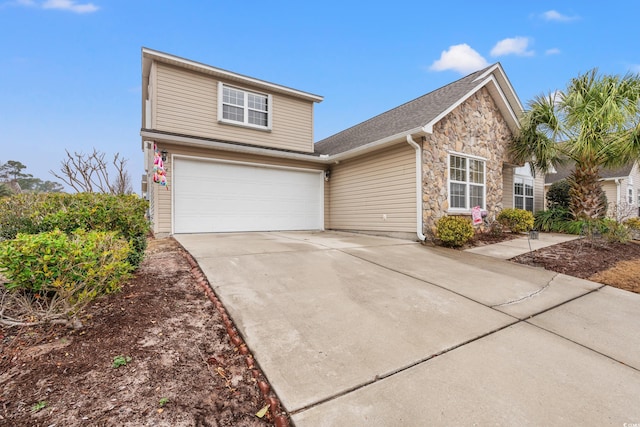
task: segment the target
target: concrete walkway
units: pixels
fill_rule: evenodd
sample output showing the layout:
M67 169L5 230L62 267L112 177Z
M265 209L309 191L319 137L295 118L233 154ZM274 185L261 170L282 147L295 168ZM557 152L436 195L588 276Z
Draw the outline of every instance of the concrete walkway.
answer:
M640 295L559 274L471 253L428 247L402 240L333 232L179 235L175 237L196 259L297 426L554 425L613 425L640 423Z
M522 254L549 246L568 241L577 239L579 236L553 233L539 233L538 239L530 239L527 235L514 239L494 244L477 247L466 250L473 253L489 256L500 259L509 259Z

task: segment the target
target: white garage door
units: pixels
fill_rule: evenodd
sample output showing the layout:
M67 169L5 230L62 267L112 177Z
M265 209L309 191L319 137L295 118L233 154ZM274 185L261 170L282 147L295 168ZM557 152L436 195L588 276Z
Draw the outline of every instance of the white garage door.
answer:
M316 171L219 161L212 161L178 158L173 161L174 233L297 230L315 230L323 228L323 176L321 171Z

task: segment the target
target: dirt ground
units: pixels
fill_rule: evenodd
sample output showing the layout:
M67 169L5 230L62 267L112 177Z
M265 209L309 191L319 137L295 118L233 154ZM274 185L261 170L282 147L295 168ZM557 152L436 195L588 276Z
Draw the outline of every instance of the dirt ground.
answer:
M71 330L61 327L0 327L0 426L248 426L287 425L288 421L281 412L278 402L229 320L222 306L212 293L206 293L198 270L191 265L187 256L173 239L151 240L146 258L134 278L118 293L98 300L82 314L83 329ZM271 404L262 419L256 415L267 403Z
M200 271L174 240L169 238L150 241L146 258L136 275L119 293L98 300L82 314L83 329L72 330L61 327L0 327L0 425L13 426L284 426L290 424L278 401L238 334L221 304L206 285ZM640 243L629 243L624 245L580 240L553 246L517 257L511 261L537 266L640 293ZM488 244L512 237L481 236L474 244ZM262 419L255 415L268 404L270 405Z

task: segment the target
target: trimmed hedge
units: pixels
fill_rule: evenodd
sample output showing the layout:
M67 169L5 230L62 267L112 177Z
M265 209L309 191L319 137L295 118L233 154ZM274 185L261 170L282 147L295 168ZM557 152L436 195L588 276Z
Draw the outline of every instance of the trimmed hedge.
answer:
M126 261L131 251L130 244L113 232L101 232L95 231L87 232L80 230L69 235L59 230L35 234L19 234L15 239L0 242L0 268L9 282L5 285L7 289L24 289L35 293L63 289L93 289L101 293L109 293L118 289L122 280L127 278L133 267Z
M534 225L534 217L532 213L526 210L520 209L509 208L501 211L497 217L497 221L513 233L521 233L530 231Z
M148 202L135 195L114 195L90 193L67 194L55 193L43 193L37 194L27 193L0 200L0 240L14 239L19 233L33 234L58 230L70 235L78 229L88 231L113 231L130 243L132 250L127 260L133 267L137 267L143 259L146 247L149 225L145 217Z
M70 235L58 230L36 234L18 234L15 239L0 242L0 270L9 281L4 285L8 290L26 292L38 299L49 298L63 302L56 311L63 315L72 316L87 303L99 296L119 290L124 280L128 279L133 268L126 260L132 251L128 242L120 238L116 232L84 231L79 229Z
M444 246L454 247L458 247L462 246L474 236L474 229L471 220L467 218L459 216L443 216L436 223L436 237L441 241Z

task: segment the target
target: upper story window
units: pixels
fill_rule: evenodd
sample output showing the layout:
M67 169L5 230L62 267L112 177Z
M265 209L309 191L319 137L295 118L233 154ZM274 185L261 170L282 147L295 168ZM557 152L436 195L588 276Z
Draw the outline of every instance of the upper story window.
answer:
M628 187L628 202L631 206L634 202L634 200L633 187Z
M478 206L485 210L485 161L481 159L477 158L468 157L452 153L449 157L449 205L451 210L470 210L474 207Z
M257 93L219 83L219 100L218 117L219 121L266 130L271 130L271 95Z

